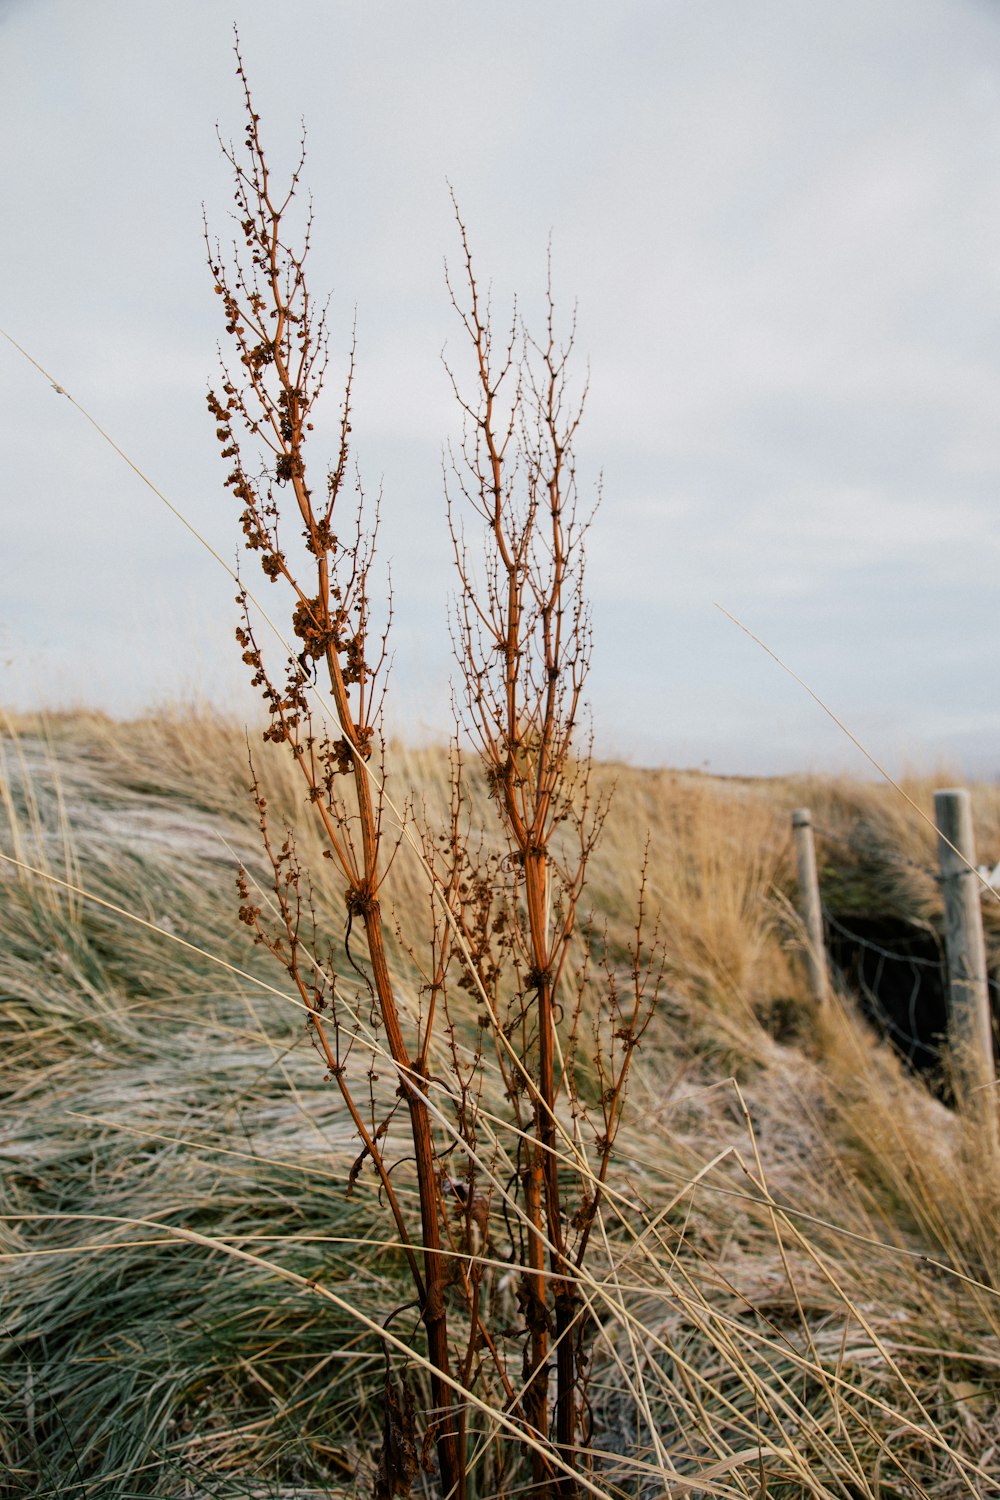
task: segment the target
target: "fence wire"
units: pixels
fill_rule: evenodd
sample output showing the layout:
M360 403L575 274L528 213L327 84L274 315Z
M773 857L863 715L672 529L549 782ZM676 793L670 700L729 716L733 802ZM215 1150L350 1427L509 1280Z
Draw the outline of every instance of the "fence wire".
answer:
M946 1026L947 965L935 934L917 928L913 940L904 938L907 943L925 938L938 944L938 955L933 958L892 949L862 935L836 917L825 904L822 909L828 956L837 977L844 986L859 991L868 1014L912 1066L933 1067L939 1059L940 1037ZM883 1000L889 971L896 973L891 988L896 1000L891 1010ZM928 1036L928 1024L938 1027ZM908 981L902 977L905 970L910 972Z
M948 1092L942 1077L950 1007L948 962L942 934L933 926L897 915L839 916L820 898L824 945L833 978L847 991L855 993L866 1016L911 1068L928 1076L928 1082L945 1098ZM814 835L846 850L864 863L879 859L887 866L913 871L939 887L942 883L941 870L891 849L880 848L870 837L846 836L821 824L811 823ZM1000 1015L1000 982L991 974L986 975L996 1031ZM980 879L996 890L1000 873L1000 863L992 873L980 867Z

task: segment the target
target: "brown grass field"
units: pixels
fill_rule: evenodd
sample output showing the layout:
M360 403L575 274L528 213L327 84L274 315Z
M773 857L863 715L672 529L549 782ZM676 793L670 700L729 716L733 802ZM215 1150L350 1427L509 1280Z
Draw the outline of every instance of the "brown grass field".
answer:
M382 1431L384 1362L378 1330L391 1313L419 1395L426 1375L391 1226L366 1173L346 1192L357 1141L276 969L236 919L236 866L263 880L242 730L191 710L125 723L77 714L5 721L0 768L0 1012L3 1028L3 1349L0 1371L0 1496L323 1496L371 1492ZM638 1051L611 1172L614 1209L581 1289L595 1334L588 1386L588 1492L610 1496L836 1497L879 1500L1000 1495L1000 1174L974 1133L908 1070L842 991L818 1014L804 980L789 827L791 809L809 805L819 828L823 887L838 910L899 917L932 930L940 920L932 830L891 788L840 778L720 779L697 773L597 765L595 783L615 796L582 903L613 952L627 952L644 846L649 838L648 908L658 914L666 966L661 1006ZM434 827L448 812L447 752L389 746L389 794ZM274 822L297 827L304 856L317 855L292 769L273 751L260 763ZM403 844L383 890L400 934L422 921L427 898L416 862ZM343 958L343 895L335 880L316 888L319 931L348 990L361 971ZM979 859L1000 859L1000 788L974 788ZM502 1218L482 1248L497 1305L508 1295ZM923 812L954 772L904 788ZM487 1448L499 1419L484 1400L475 1437ZM989 946L997 960L999 907L984 900ZM491 1490L513 1495L528 1482L514 1467ZM472 780L470 816L486 793ZM585 1005L602 1005L596 978Z

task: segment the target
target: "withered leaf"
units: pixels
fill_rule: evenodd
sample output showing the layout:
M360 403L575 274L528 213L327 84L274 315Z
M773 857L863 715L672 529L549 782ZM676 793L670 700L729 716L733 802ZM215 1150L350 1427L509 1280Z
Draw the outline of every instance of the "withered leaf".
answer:
M384 1384L383 1442L374 1482L374 1500L391 1500L409 1495L420 1461L417 1441L413 1392L405 1370L397 1382L389 1373Z

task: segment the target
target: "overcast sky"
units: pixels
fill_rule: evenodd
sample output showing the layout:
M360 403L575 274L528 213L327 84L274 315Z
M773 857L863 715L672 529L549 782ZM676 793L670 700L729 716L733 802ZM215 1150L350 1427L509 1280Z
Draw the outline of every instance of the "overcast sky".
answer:
M314 289L331 289L335 346L345 349L356 316L359 352L354 452L369 491L384 490L382 556L391 564L395 597L393 723L413 736L447 730L449 552L442 505L441 448L460 428L440 351L463 352L442 275L457 246L447 187L452 183L499 311L516 291L529 318L539 309L550 233L557 300L566 314L578 303L579 379L591 378L579 460L585 497L603 473L604 500L591 538L589 577L597 640L590 692L599 750L638 761L759 772L865 765L813 702L715 608L717 602L744 620L887 762L1000 775L1000 4L992 0L447 0L300 0L285 7L253 0L0 0L0 150L2 162L0 325L33 353L228 558L239 531L204 400L221 326L203 255L201 212L225 235L231 194L214 129L240 139L240 96L231 52L235 19L275 168L289 161L304 117L315 215ZM213 694L244 714L231 583L93 431L7 344L0 343L2 590L0 594L0 703L88 704L127 714L180 696Z

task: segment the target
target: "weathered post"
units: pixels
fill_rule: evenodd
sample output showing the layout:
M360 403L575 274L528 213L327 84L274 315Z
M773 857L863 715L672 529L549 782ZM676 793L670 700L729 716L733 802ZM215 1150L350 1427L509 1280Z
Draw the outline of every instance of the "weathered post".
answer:
M965 789L941 789L934 793L935 819L939 834L939 857L942 880L949 979L949 1041L958 1105L964 1113L983 1122L993 1143L997 1144L997 1089L985 949L978 881L975 871L975 852L970 793Z
M800 898L800 911L807 935L806 954L810 985L814 999L821 1004L827 999L829 986L821 905L811 815L809 808L795 809L791 816L797 863Z

